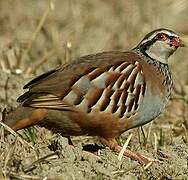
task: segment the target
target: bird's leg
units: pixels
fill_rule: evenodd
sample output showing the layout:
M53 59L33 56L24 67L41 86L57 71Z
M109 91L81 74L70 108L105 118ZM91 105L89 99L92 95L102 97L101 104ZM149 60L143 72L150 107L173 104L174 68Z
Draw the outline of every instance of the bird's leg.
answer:
M70 146L74 146L74 145L69 135L67 138L68 139L68 143Z
M139 162L141 164L147 165L149 163L155 161L142 155L138 153L130 151L131 150L125 149L125 150L123 154L128 157ZM120 152L122 149L123 148L119 145L118 145L117 141L113 138L114 139L110 139L100 138L101 143L102 143L107 146L111 149L117 152L117 153L121 153Z

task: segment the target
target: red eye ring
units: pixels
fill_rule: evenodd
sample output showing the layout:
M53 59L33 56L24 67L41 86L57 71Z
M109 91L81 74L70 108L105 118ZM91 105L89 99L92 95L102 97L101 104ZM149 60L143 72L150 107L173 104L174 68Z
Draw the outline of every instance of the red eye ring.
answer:
M157 39L162 40L166 40L167 38L167 36L163 33L161 33L157 35Z

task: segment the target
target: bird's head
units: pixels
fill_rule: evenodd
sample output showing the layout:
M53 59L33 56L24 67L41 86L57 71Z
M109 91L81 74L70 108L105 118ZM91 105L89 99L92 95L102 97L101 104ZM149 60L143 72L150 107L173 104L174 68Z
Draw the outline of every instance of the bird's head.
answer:
M167 29L157 29L147 34L144 38L138 45L135 49L139 49L142 53L151 58L159 61L163 63L167 63L168 62L168 58L180 47L184 47L185 46L184 42L180 39L179 35L172 31Z

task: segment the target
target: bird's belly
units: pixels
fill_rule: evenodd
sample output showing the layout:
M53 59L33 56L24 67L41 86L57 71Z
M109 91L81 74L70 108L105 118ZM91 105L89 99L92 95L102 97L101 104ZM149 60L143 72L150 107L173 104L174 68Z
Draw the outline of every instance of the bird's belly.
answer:
M119 129L121 129L118 117L108 113L100 112L99 111L94 113L88 114L81 112L60 111L56 110L49 110L45 120L40 123L40 126L44 127L50 130L55 133L59 133L63 136L70 136L89 135L93 136L110 137L116 137L120 134L121 130Z
M39 125L39 126L44 127L50 130L55 133L59 133L63 136L75 136L84 135L84 133L80 126L76 123L75 119L70 118L70 114L73 112L67 111L62 111L49 109L48 112L48 113L45 118Z

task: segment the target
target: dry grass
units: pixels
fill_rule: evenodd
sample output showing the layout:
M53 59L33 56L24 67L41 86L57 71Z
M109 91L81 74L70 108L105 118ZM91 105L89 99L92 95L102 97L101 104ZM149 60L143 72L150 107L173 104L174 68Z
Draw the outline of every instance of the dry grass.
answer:
M43 0L39 1L33 0L0 0L0 92L0 108L1 112L6 106L9 110L17 105L15 99L22 92L21 87L26 81L35 75L74 59L82 55L110 50L127 50L135 46L144 34L156 28L164 27L172 29L180 33L188 43L188 4L187 0L161 0L157 1L143 0L98 0L92 1L84 0L80 1L72 0ZM117 155L108 150L102 150L100 160L93 157L89 157L82 153L81 146L78 142L88 143L91 140L87 138L75 138L74 141L79 145L74 149L69 148L65 139L59 137L55 147L59 151L58 155L53 153L47 146L54 143L52 139L56 137L46 130L37 128L19 132L22 138L13 132L8 138L4 138L2 126L0 130L0 179L40 179L44 178L59 179L143 179L151 178L156 179L185 179L188 175L188 170L186 157L188 153L188 85L188 49L182 49L171 58L171 65L175 81L175 91L170 104L165 114L161 116L158 120L142 128L132 130L123 134L118 140L122 145L131 132L133 136L127 148L140 151L145 153L152 157L159 159L162 163L146 167L142 167L136 163L121 157L122 161L118 161Z

